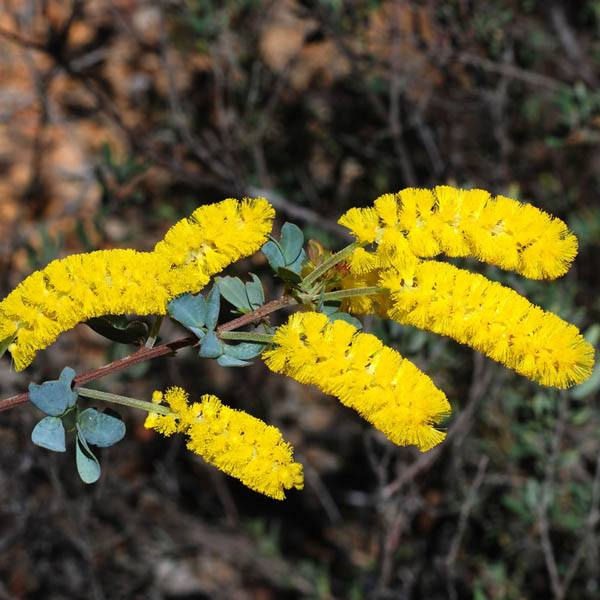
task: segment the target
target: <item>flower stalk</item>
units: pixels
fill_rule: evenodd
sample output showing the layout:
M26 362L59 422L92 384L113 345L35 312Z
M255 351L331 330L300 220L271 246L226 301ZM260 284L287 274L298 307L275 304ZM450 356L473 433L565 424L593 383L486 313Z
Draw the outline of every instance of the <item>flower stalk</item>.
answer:
M358 242L350 244L328 258L305 277L302 283L302 288L306 291L310 291L319 278L329 271L333 267L348 258L360 245Z
M148 412L158 413L162 415L169 415L171 411L165 406L133 398L83 387L77 387L75 390L79 396L91 399L132 407Z

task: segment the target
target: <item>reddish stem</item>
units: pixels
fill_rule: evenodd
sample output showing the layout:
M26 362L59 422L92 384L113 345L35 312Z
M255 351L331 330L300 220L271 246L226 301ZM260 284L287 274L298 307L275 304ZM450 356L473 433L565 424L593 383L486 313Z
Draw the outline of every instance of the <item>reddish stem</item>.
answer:
M188 336L151 348L143 347L130 355L93 370L84 373L75 377L73 386L79 386L106 376L129 368L142 362L165 356L174 355L180 348L195 346L199 340L193 336ZM283 307L295 304L295 300L288 296L284 296L279 299L269 302L255 310L223 324L217 327L217 332L231 331L260 320ZM29 400L28 391L0 401L0 412L8 410Z

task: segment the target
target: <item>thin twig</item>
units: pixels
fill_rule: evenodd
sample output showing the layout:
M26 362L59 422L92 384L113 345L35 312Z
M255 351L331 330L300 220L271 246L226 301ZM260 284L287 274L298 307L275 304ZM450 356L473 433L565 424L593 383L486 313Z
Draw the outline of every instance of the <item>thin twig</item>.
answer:
M567 399L565 395L561 395L559 406L559 413L552 442L551 454L546 465L544 481L542 486L541 497L538 508L538 523L540 532L541 544L547 571L549 575L553 595L556 600L563 600L565 593L564 586L560 576L554 548L550 536L550 528L548 516L548 510L553 490L561 442L564 432L568 410Z
M457 559L461 544L465 534L469 516L477 498L477 493L483 483L489 460L488 456L482 456L479 461L477 472L468 492L460 511L459 522L446 559L446 566L449 572L452 573Z
M77 376L74 380L74 385L79 386L117 372L125 370L137 364L161 357L173 355L181 348L195 346L199 340L194 336L189 336L151 348L141 348L131 355L117 360L110 363ZM266 304L251 312L223 324L217 328L217 333L230 331L261 320L268 315L286 306L293 305L296 301L286 295ZM25 392L0 401L0 413L25 403L29 400L29 393Z

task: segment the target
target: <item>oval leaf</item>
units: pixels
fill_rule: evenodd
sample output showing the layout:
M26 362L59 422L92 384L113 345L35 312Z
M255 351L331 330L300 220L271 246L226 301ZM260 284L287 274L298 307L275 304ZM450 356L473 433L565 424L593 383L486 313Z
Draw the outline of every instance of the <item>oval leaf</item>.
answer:
M293 264L298 258L302 250L304 243L304 235L301 229L293 223L285 222L281 230L281 235L280 244L284 257L286 266Z
M61 419L57 417L47 416L38 422L32 431L31 438L33 443L41 447L57 452L66 452L66 439L65 430Z
M207 296L206 303L207 301L207 309L205 323L207 329L212 330L216 328L218 321L220 309L220 293L217 285L214 284Z
M242 360L248 360L256 357L261 354L265 347L265 344L247 342L243 342L235 345L225 345L225 355Z
M223 277L217 278L217 283L222 296L232 305L242 312L247 312L251 310L251 308L246 291L246 287L242 281L239 278L227 276Z
M231 356L224 354L218 358L217 361L220 366L227 367L243 367L251 365L252 363L248 361L242 360Z
M261 280L253 273L251 275L253 281L245 284L245 292L251 311L263 305L265 301L264 291Z
M285 259L282 251L278 243L272 240L263 245L261 249L262 253L266 256L271 267L275 272L279 268L285 266Z
M58 380L45 382L40 385L33 383L29 384L29 398L32 403L43 412L51 416L58 416L64 413L66 409L73 406L77 399L77 393L72 390L72 383L75 376L75 371L69 367L65 367L62 372Z
M85 439L79 432L76 441L76 464L78 472L83 482L87 484L95 483L99 479L101 472L101 468L98 460L89 448Z
M288 269L296 273L300 273L303 265L306 261L306 252L302 249L300 253L296 259L293 263L287 265L287 269Z
M100 447L109 447L120 441L125 436L126 428L122 420L107 414L100 412L93 408L88 408L81 412L78 417L78 423L81 433L85 438L88 443Z
M187 328L200 328L204 326L207 313L206 301L202 295L195 296L191 294L185 294L173 300L168 305L168 311L170 316Z
M218 338L214 331L209 331L203 339L200 346L199 356L206 358L217 358L223 354L223 344Z

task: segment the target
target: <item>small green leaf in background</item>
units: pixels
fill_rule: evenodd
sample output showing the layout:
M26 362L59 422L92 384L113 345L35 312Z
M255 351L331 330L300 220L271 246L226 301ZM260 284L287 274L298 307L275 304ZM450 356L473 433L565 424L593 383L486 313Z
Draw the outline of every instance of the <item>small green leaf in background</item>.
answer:
M220 309L220 293L218 285L213 285L213 286L208 294L206 299L207 307L205 322L206 327L210 332L216 328L218 321Z
M133 344L142 342L147 339L149 330L148 324L143 321L137 320L131 320L122 315L109 315L107 316L88 319L85 323L93 330L109 340L125 344Z
M95 456L91 451L83 435L78 428L78 432L76 440L76 464L78 472L83 482L87 484L95 483L99 479L101 472L101 468L99 462Z
M74 405L77 399L77 393L72 390L72 385L75 375L75 371L69 367L65 367L61 373L58 380L45 382L40 385L32 383L29 384L29 398L32 403L43 412L51 416L58 416L63 414L66 410Z
M32 431L31 438L33 443L41 447L57 452L66 452L66 439L65 430L62 421L59 417L51 416L47 416L38 422Z
M100 447L109 447L120 441L125 435L126 430L125 425L121 419L100 412L93 408L88 408L80 413L77 420L79 430L88 443Z
M204 334L201 330L206 321L208 309L206 301L202 295L185 294L173 300L169 303L167 309L170 316L199 337Z
M217 358L223 354L223 343L219 339L214 331L209 331L202 340L199 352L199 356L205 358Z

